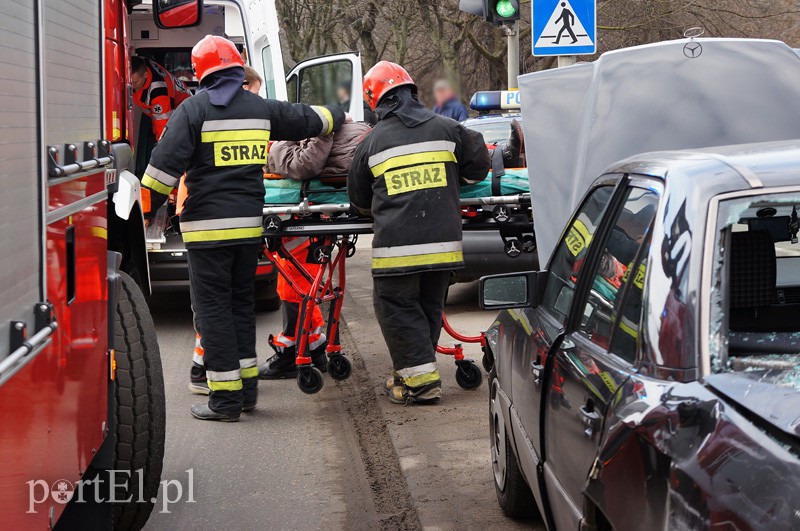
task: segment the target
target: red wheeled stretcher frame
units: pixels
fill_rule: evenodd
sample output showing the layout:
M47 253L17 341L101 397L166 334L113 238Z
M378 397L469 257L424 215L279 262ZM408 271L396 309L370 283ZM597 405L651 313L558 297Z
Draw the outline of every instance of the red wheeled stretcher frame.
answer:
M349 204L331 204L313 205L306 198L301 204L292 206L264 206L264 221L265 255L272 262L291 288L302 298L297 324L296 364L298 369L297 383L300 390L310 395L319 392L325 383L321 370L313 366L312 359L308 354L308 338L312 330L312 314L315 307L328 303L327 334L328 373L336 380L346 380L352 372L352 366L342 350L339 335L339 329L346 283L346 260L354 255L358 235L372 233L372 219L349 214ZM508 239L506 248L521 252L532 252L535 247L531 247L532 231L529 194L475 199L462 199L462 206L465 210L464 230L498 230L506 241L506 234L513 234ZM477 336L462 335L454 330L444 314L443 330L458 341L451 347L437 346L437 353L452 356L458 368L456 375L457 383L464 389L476 388L482 383L482 373L473 360L465 358L462 343L477 343L485 348L485 337L483 333ZM284 246L284 238L306 237L310 239L309 253L314 262L321 265L315 275ZM301 290L276 257L284 258L302 274L310 285L307 293ZM484 354L483 366L488 369L487 358ZM496 207L490 211L485 209L489 204Z

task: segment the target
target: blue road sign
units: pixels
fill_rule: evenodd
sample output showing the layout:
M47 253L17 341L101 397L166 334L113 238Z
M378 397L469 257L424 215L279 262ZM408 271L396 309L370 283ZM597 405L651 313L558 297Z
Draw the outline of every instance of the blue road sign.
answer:
M533 56L586 55L590 55L596 53L596 0L532 0Z

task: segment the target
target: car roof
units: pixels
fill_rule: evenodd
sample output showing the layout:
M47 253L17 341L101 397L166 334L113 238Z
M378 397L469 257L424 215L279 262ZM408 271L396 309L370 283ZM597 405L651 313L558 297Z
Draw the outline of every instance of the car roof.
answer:
M464 120L463 124L468 125L471 123L479 122L483 123L500 122L507 122L513 119L521 120L521 113L504 113L502 114L483 114Z

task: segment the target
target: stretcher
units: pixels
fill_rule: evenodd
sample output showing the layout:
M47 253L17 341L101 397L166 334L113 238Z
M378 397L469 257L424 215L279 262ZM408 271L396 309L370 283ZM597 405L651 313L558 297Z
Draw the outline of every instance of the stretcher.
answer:
M264 252L289 285L302 298L296 332L297 385L306 394L318 393L324 385L323 375L310 358L308 337L312 330L312 316L315 307L328 303L327 338L328 374L335 380L345 380L351 375L352 365L342 349L338 334L346 284L346 260L355 255L358 236L372 233L372 219L352 210L341 180L299 182L266 178L263 220ZM504 242L506 254L512 257L535 251L530 196L525 175L525 186L512 182L498 188L498 180L490 181L492 188L464 186L461 194L462 226L464 231L495 231ZM438 345L437 353L452 356L457 366L456 381L464 389L476 388L482 383L482 373L474 361L464 356L462 343L478 343L485 348L485 336L469 336L456 333L444 316L443 329L458 342L451 347ZM308 262L321 265L313 275L306 265L291 254L284 243L289 239L299 237L310 238ZM278 257L287 261L308 281L309 289L305 292L294 281ZM492 195L491 191L516 192L505 195Z

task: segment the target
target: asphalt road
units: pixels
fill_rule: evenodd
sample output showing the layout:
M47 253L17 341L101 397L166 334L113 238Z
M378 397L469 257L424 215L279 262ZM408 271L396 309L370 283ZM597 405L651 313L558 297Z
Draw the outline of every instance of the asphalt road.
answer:
M189 415L190 404L203 398L189 393L187 386L194 338L187 294L158 294L151 303L160 343L167 391L167 441L162 480L173 482L162 490L147 529L498 529L541 528L534 522L514 522L503 517L496 503L489 459L486 380L477 390L464 391L455 384L453 359L444 356L439 360L444 380L444 398L438 406L408 407L389 404L379 388L390 370L389 358L372 310L367 239L360 242L357 256L349 260L348 289L345 301L343 346L354 363L354 375L343 383L327 378L322 392L312 396L301 393L293 380L260 383L260 403L254 414L244 415L238 424L199 422ZM477 310L476 284L451 287L448 308L454 326L466 332L476 332L490 324L494 315ZM258 314L259 361L270 355L267 336L280 330L280 312ZM479 361L480 349L470 344L466 352Z

